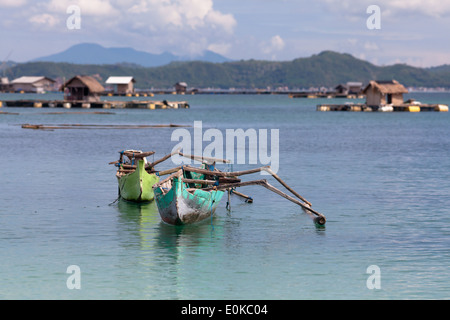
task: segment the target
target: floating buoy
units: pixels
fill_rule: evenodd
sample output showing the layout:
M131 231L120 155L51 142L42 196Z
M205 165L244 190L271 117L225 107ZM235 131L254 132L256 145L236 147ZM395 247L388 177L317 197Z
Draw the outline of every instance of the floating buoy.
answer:
M406 110L406 111L413 112L420 112L420 106L408 106Z
M323 106L318 106L318 111L330 111L330 107L329 106L325 106L321 105Z
M444 112L448 112L448 106L446 105L442 105L440 104L435 107L435 111Z
M351 106L350 109L350 111L356 112L360 112L361 110L361 106Z
M393 112L394 110L393 106L381 106L378 110L378 111L383 112Z

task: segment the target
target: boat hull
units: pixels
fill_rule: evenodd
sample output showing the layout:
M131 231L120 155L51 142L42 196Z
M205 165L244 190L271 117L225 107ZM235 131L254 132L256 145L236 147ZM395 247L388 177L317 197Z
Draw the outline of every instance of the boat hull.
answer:
M150 174L146 172L145 168L145 164L143 160L138 160L137 167L135 171L131 173L121 176L117 176L119 187L119 195L124 199L129 201L140 202L146 202L154 200L154 196L153 185L159 182L159 177L154 174Z
M191 192L186 189L183 182L178 178L173 178L172 185L168 192L164 193L161 186L154 188L155 198L161 218L165 222L172 225L182 225L196 223L211 217L214 213L224 193L225 192L216 190L210 191L196 190Z

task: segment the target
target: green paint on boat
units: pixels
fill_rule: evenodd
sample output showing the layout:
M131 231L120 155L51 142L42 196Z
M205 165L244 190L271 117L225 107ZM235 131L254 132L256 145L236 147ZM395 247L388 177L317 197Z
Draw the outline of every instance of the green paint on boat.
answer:
M181 225L195 223L203 220L213 215L224 193L223 191L217 190L208 191L192 188L188 188L185 183L181 181L180 177L174 177L165 183L154 188L155 197L159 212L163 221L169 224L176 225Z
M129 201L143 202L150 201L154 200L154 196L153 185L159 182L159 177L154 174L149 174L145 169L145 163L143 159L139 159L137 162L137 167L135 171L131 173L122 175L117 175L119 186L119 193L122 198Z

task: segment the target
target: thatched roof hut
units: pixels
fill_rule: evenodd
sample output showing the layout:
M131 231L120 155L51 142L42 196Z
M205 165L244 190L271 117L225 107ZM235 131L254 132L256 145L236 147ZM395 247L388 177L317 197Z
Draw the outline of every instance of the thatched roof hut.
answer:
M90 101L92 102L101 100L99 98L100 94L105 91L104 87L94 78L90 76L81 76L79 75L74 77L65 83L63 87L65 93L64 98L67 100Z
M366 96L366 104L370 106L377 106L389 104L398 105L403 104L403 94L408 93L408 90L401 84L395 80L388 81L370 81L369 83L363 91Z

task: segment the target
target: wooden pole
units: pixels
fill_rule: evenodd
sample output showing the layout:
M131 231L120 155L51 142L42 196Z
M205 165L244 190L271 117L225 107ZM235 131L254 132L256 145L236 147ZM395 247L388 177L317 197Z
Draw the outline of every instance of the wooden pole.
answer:
M180 152L178 152L179 155L194 160L202 162L205 161L210 162L208 163L214 162L231 163L231 161L226 159L222 159L216 158L206 157L194 155L186 155Z
M168 154L160 159L155 161L152 163L146 165L146 167L151 168L149 167L153 167L162 162L165 161L170 158L175 154L177 154L180 152L177 150L173 152L169 154Z
M213 180L209 180L193 179L189 179L183 178L182 181L186 183L204 184L213 185L217 183L217 181Z
M314 210L308 205L302 203L296 199L284 193L271 185L266 180L258 180L242 182L240 183L226 184L212 187L204 188L201 190L209 191L215 189L219 190L231 188L236 187L248 186L253 185L258 185L262 186L294 203L302 207L307 214L313 217L315 223L319 225L323 225L326 223L326 219L324 215ZM314 214L318 217L314 217L313 213Z
M173 173L179 170L181 170L182 167L180 166L178 167L177 167L170 169L162 171L156 171L153 173L158 173L159 176L161 176Z
M195 168L190 166L183 166L183 169L186 171L194 172L203 174L208 175L224 177L234 177L242 175L256 173L262 171L264 167L247 170L234 172L211 171L209 170L199 168Z
M40 129L44 130L65 129L138 129L155 128L178 127L185 127L181 125L175 125L171 124L167 125L111 125L89 124L58 124L54 125L38 124L22 124L22 128L29 129Z
M183 166L184 170L189 171L195 172L208 175L213 175L225 177L233 177L247 174L251 174L256 173L261 171L265 171L269 173L286 188L297 197L304 202L310 206L311 206L311 203L301 196L291 188L277 175L271 170L270 166L266 166L258 168L247 170L235 172L226 172L210 171L205 169L195 168L188 166Z
M182 170L178 169L178 171L170 175L170 176L163 180L153 185L153 188L155 188L160 186L171 179L175 178L173 177L178 177L182 175Z
M231 193L245 200L245 202L249 203L253 203L253 199L251 197L237 191L233 189L231 189Z
M269 173L281 184L293 194L304 202L310 206L312 206L312 204L304 198L291 188L277 175L272 171L270 167L265 167L265 169L264 170Z

